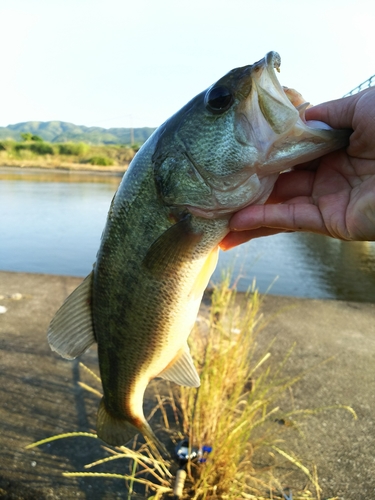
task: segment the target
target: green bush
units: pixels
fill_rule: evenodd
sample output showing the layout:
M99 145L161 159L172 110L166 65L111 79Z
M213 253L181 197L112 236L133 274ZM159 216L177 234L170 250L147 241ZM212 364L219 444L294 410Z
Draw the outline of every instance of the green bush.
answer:
M43 140L40 136L36 135L32 135L31 140L37 142L43 142Z
M34 135L28 132L25 133L22 133L20 134L22 139L25 141L29 141L32 140L32 136Z
M0 151L5 151L6 149L5 145L1 142L0 143Z
M54 154L54 151L51 145L47 143L41 142L37 142L29 144L19 143L14 146L15 151L18 152L22 150L29 150L39 155Z
M41 142L39 143L31 144L29 149L33 152L37 154L43 155L48 154L54 154L54 150L52 146L47 143Z
M17 153L22 150L26 150L30 149L28 144L17 143L14 145L14 149Z
M114 163L114 161L110 158L102 156L95 156L91 158L90 158L89 162L91 165L108 166L113 165Z
M82 143L66 143L62 144L58 145L59 154L66 155L70 155L83 156L88 153L88 152L90 148L88 144Z
M43 139L37 135L33 135L33 134L29 132L25 132L20 134L22 138L24 141L28 141L43 142Z

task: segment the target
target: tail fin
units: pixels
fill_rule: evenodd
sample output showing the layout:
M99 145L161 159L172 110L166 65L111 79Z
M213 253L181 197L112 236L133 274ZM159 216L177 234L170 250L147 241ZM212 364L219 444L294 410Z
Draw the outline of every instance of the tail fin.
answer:
M108 444L115 446L120 446L124 445L134 438L135 435L140 432L142 433L153 450L169 458L169 454L163 444L158 439L153 432L147 421L139 421L139 424L135 425L124 418L120 418L113 415L108 411L105 405L104 398L102 398L99 407L97 417L97 433L98 437Z

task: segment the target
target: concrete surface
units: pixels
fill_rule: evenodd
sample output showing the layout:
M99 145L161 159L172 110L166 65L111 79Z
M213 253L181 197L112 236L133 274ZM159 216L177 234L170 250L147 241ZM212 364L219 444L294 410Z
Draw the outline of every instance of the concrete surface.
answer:
M127 497L122 480L75 479L65 478L60 473L67 471L83 470L85 464L103 456L99 441L87 438L63 440L31 450L25 450L25 446L33 442L58 433L76 431L88 431L94 428L98 398L81 389L77 383L82 377L89 383L76 361L70 362L62 359L50 351L46 341L46 331L49 321L66 296L81 282L79 278L0 272L0 305L8 310L0 315L0 499L110 499ZM261 345L267 345L277 334L277 339L271 350L275 362L283 358L292 344L296 341L296 346L287 364L287 374L296 375L307 369L312 368L303 380L293 387L294 405L298 408L314 408L338 404L349 405L357 412L358 420L353 420L350 414L342 410L328 411L307 420L303 427L305 439L290 438L290 443L303 459L317 464L324 498L335 496L347 500L370 500L375 498L375 304L314 300L267 296L262 309L267 323L259 338ZM95 349L90 349L81 360L95 371L97 362ZM330 362L317 365L331 356Z

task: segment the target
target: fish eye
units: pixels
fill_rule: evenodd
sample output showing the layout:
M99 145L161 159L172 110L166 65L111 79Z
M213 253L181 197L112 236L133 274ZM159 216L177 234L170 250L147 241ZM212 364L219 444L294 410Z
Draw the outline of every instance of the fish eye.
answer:
M214 114L218 115L223 113L229 109L234 102L234 98L232 94L228 88L224 86L217 86L209 89L205 97L205 104L206 108Z

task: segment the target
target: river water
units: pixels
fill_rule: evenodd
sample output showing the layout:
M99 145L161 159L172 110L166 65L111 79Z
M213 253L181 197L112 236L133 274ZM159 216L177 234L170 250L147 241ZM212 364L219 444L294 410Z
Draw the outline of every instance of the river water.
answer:
M84 276L90 272L96 255L110 202L121 178L114 175L86 174L37 171L8 168L0 168L0 270ZM350 300L375 303L375 243L363 242L342 242L316 235L294 233L257 239L228 252L221 252L218 267L213 276L212 281L219 280L224 269L230 268L239 291L246 291L255 278L257 287L263 293L302 297Z

